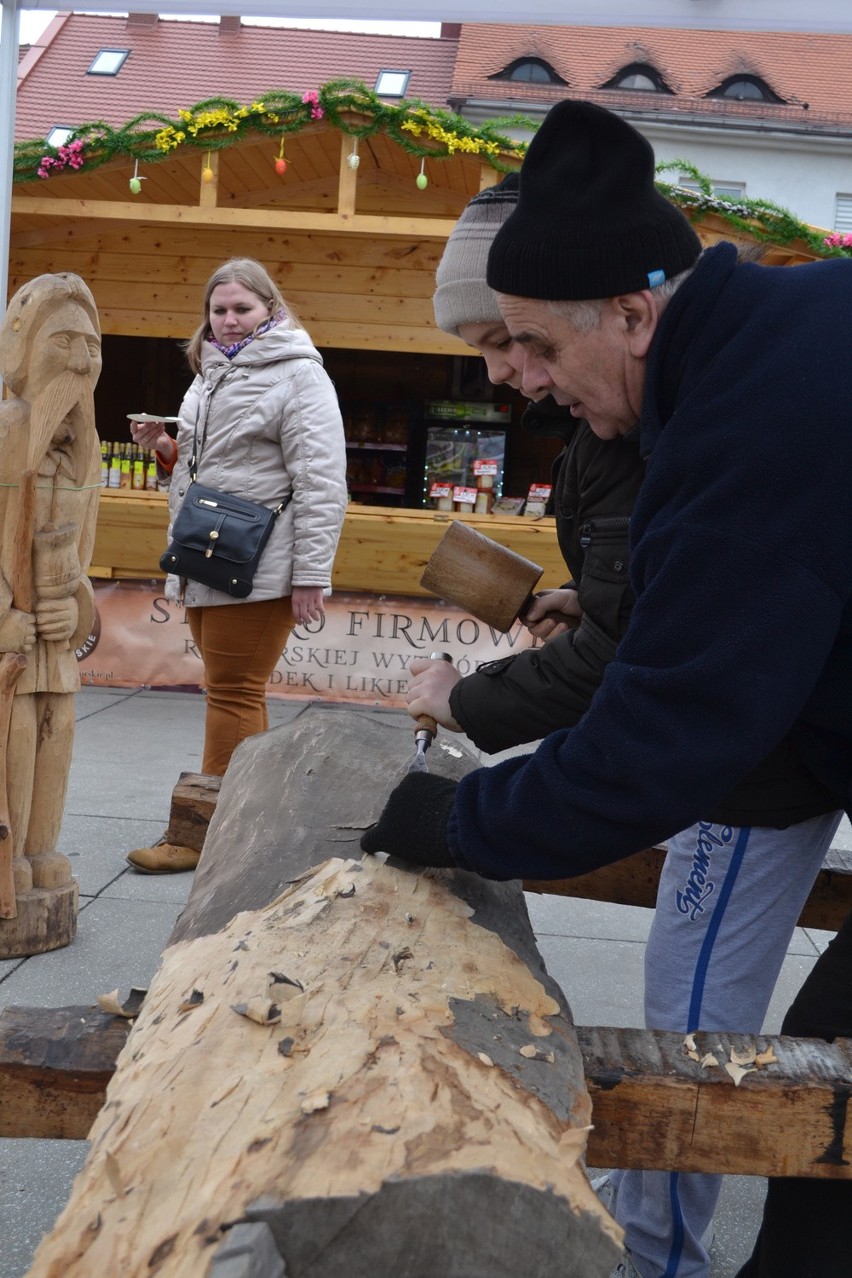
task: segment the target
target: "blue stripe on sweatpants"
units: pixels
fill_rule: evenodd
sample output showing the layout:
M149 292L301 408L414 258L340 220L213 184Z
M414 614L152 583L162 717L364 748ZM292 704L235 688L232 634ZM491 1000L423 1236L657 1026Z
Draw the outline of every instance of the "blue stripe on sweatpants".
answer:
M699 1028L700 1010L714 945L741 866L751 831L751 827L741 827L719 895L718 903L714 911L699 953L693 984L688 1017L687 1032L693 1032Z
M686 1032L693 1032L699 1028L700 1010L714 945L741 866L751 831L749 827L741 827L720 891L718 901L700 950L693 980ZM675 1278L682 1254L684 1238L684 1224L678 1196L678 1172L670 1175L670 1196L673 1220L672 1246L663 1278Z

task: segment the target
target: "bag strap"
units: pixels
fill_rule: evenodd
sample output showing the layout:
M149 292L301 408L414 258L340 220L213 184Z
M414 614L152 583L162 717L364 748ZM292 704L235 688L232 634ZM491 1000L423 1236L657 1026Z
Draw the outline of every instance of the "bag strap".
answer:
M189 464L189 476L191 484L197 482L197 462L200 456L200 452L198 440L198 419L195 420L192 455ZM210 392L206 406L204 428L202 443L206 440L207 426L213 396L226 379L228 369ZM292 492L278 502L280 503L275 507L271 508L276 517L286 508L292 498Z

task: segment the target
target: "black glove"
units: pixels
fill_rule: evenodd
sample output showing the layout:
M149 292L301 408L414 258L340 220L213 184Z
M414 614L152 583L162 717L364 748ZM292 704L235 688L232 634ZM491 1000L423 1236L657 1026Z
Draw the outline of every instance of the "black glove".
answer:
M361 849L369 853L384 851L389 855L423 867L454 867L458 865L448 847L447 828L458 782L421 772L408 774L391 793L377 822L365 830L360 841Z

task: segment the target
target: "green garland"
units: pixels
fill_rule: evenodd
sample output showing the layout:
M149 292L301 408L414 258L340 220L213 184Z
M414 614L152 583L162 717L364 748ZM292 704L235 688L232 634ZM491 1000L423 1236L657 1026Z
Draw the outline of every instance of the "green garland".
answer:
M503 117L476 126L453 112L433 108L419 99L391 106L357 79L337 79L303 95L279 89L266 92L248 106L226 98L211 98L179 112L177 120L158 113L141 113L119 129L98 120L78 127L63 147L51 148L43 138L15 144L13 178L18 183L53 175L66 167L94 169L119 157L143 163L159 162L184 146L207 152L228 148L250 133L262 133L283 143L285 136L299 132L319 118L326 118L339 132L361 139L381 132L414 157L446 160L459 152L480 155L498 171L510 172L524 156L528 143L515 141L504 133L510 127L535 130L536 124L525 116ZM852 255L852 244L832 244L785 209L770 202L714 195L709 179L687 161L673 160L657 165L658 190L691 216L711 211L756 240L782 245L801 240L816 254L827 257ZM689 174L700 188L696 192L664 180L661 175L671 170Z
M761 242L785 246L799 239L820 257L852 256L852 246L838 246L825 243L825 235L800 221L786 209L766 200L757 200L715 194L709 179L686 160L676 159L659 163L656 167L658 190L688 214L716 213L732 227ZM689 175L700 188L696 191L661 180L659 175L672 170Z
M279 140L304 128L323 116L340 132L359 138L383 132L411 155L442 160L460 152L483 155L498 170L505 172L515 169L527 146L508 137L501 131L512 126L534 129L535 125L523 116L499 118L476 127L452 112L437 110L417 99L398 106L387 104L358 80L342 79L327 83L317 91L301 95L283 90L269 91L247 106L226 98L210 98L180 112L176 120L157 113L141 113L119 129L97 120L77 127L64 147L50 147L44 138L15 144L13 181L32 181L46 162L50 177L64 167L68 143L81 141L84 166L88 171L120 157L143 163L159 162L178 148L191 147L207 152L232 146L248 133L261 133Z

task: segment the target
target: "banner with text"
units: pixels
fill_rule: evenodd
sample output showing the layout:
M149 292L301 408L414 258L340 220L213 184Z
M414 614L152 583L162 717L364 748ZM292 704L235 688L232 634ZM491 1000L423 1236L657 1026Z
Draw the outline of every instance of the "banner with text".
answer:
M437 651L448 652L462 675L475 670L479 664L512 654L534 644L533 638L518 622L508 634L497 631L450 604L428 598L342 593L327 598L322 622L294 629L268 684L268 695L403 706L411 659ZM184 607L165 600L161 583L146 581L95 582L96 619L89 637L77 652L82 683L88 685L193 689L203 686L203 666L191 636ZM235 624L239 624L239 605L225 605L232 609Z

